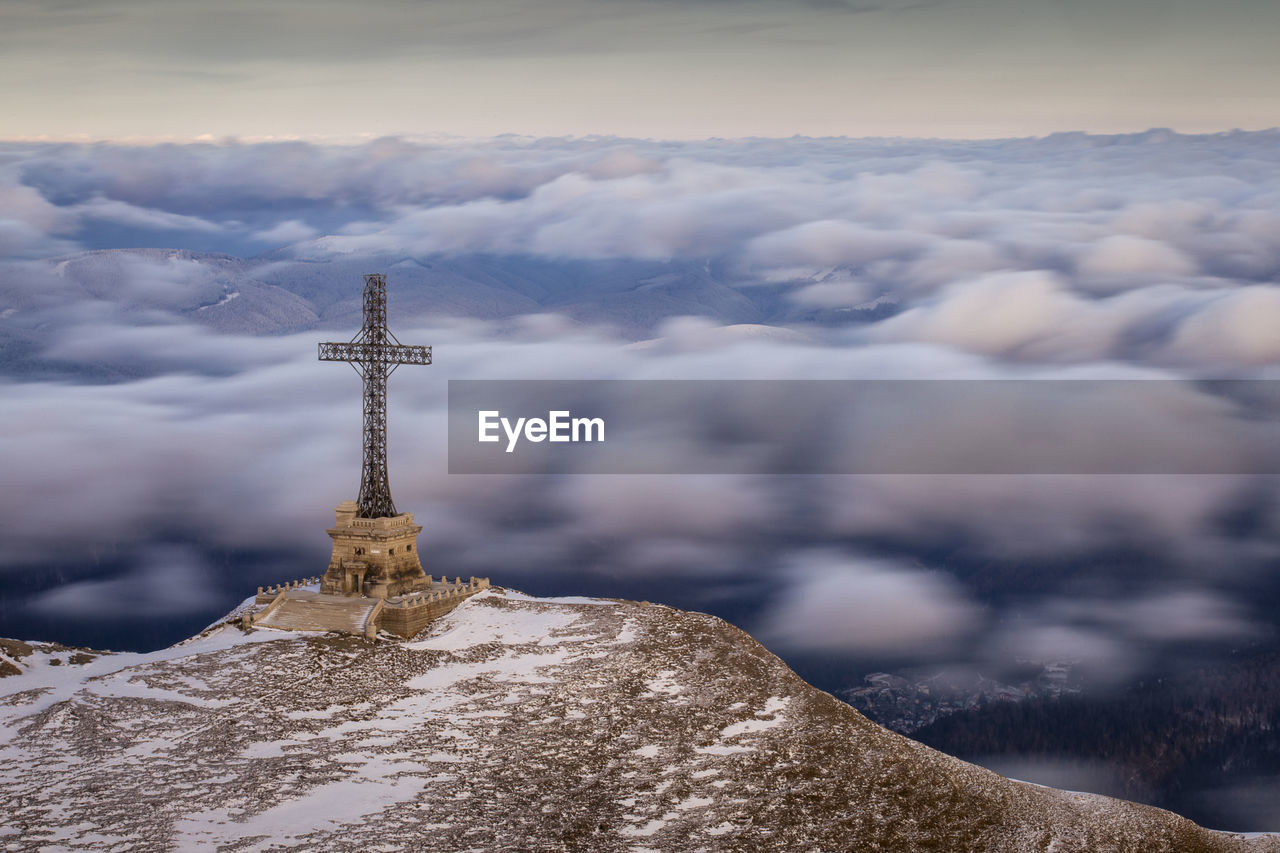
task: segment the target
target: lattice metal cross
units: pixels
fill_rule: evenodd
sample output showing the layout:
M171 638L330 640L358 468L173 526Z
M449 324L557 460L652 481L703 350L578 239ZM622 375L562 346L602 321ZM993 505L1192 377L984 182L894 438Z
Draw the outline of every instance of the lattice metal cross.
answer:
M362 377L364 385L363 458L358 517L367 518L391 517L397 514L390 492L387 468L387 427L386 408L387 379L400 364L432 364L431 346L402 345L389 330L386 321L386 280L383 274L364 275L363 326L357 336L347 343L319 343L319 359L323 361L344 361L350 363Z

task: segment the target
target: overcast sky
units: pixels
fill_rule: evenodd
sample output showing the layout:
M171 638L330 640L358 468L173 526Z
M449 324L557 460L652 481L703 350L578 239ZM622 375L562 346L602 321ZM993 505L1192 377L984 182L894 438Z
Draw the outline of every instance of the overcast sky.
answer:
M987 137L1035 135L1064 130L1115 132L1166 126L1189 132L1279 125L1274 81L1280 78L1280 5L1268 0L793 0L371 0L359 4L334 0L4 0L0 5L0 137L120 139L275 136L341 139L386 135L603 134L667 138L810 135Z

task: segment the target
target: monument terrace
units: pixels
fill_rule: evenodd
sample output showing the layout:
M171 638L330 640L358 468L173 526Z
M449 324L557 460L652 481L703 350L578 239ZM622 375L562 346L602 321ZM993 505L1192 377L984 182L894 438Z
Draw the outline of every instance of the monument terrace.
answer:
M390 492L387 452L387 386L390 375L401 365L431 365L432 347L401 344L387 327L386 278L381 273L364 276L363 325L351 341L319 343L319 360L348 362L363 379L363 457L358 498L338 504L334 526L326 530L334 543L329 564L324 576L258 590L256 609L241 616L243 625L291 630L327 630L366 635L372 640L380 629L408 638L472 594L489 586L488 578L436 579L424 572L416 540L423 527L416 524L412 513L398 512Z

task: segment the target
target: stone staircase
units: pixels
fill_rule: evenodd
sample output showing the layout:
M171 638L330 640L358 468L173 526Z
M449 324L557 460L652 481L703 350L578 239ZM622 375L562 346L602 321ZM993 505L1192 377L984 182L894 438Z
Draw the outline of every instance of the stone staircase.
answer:
M367 621L379 603L379 599L325 595L307 590L292 589L284 592L282 601L272 607L259 619L254 620L254 626L288 630L311 631L333 631L361 635L365 634Z

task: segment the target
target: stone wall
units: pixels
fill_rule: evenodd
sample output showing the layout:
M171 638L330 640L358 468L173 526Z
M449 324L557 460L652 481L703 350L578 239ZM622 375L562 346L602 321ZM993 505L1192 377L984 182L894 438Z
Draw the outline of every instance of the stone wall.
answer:
M400 602L387 602L378 616L378 628L405 638L412 637L434 620L446 614L472 595L490 587L489 579L471 577L467 584L439 592L412 595Z

